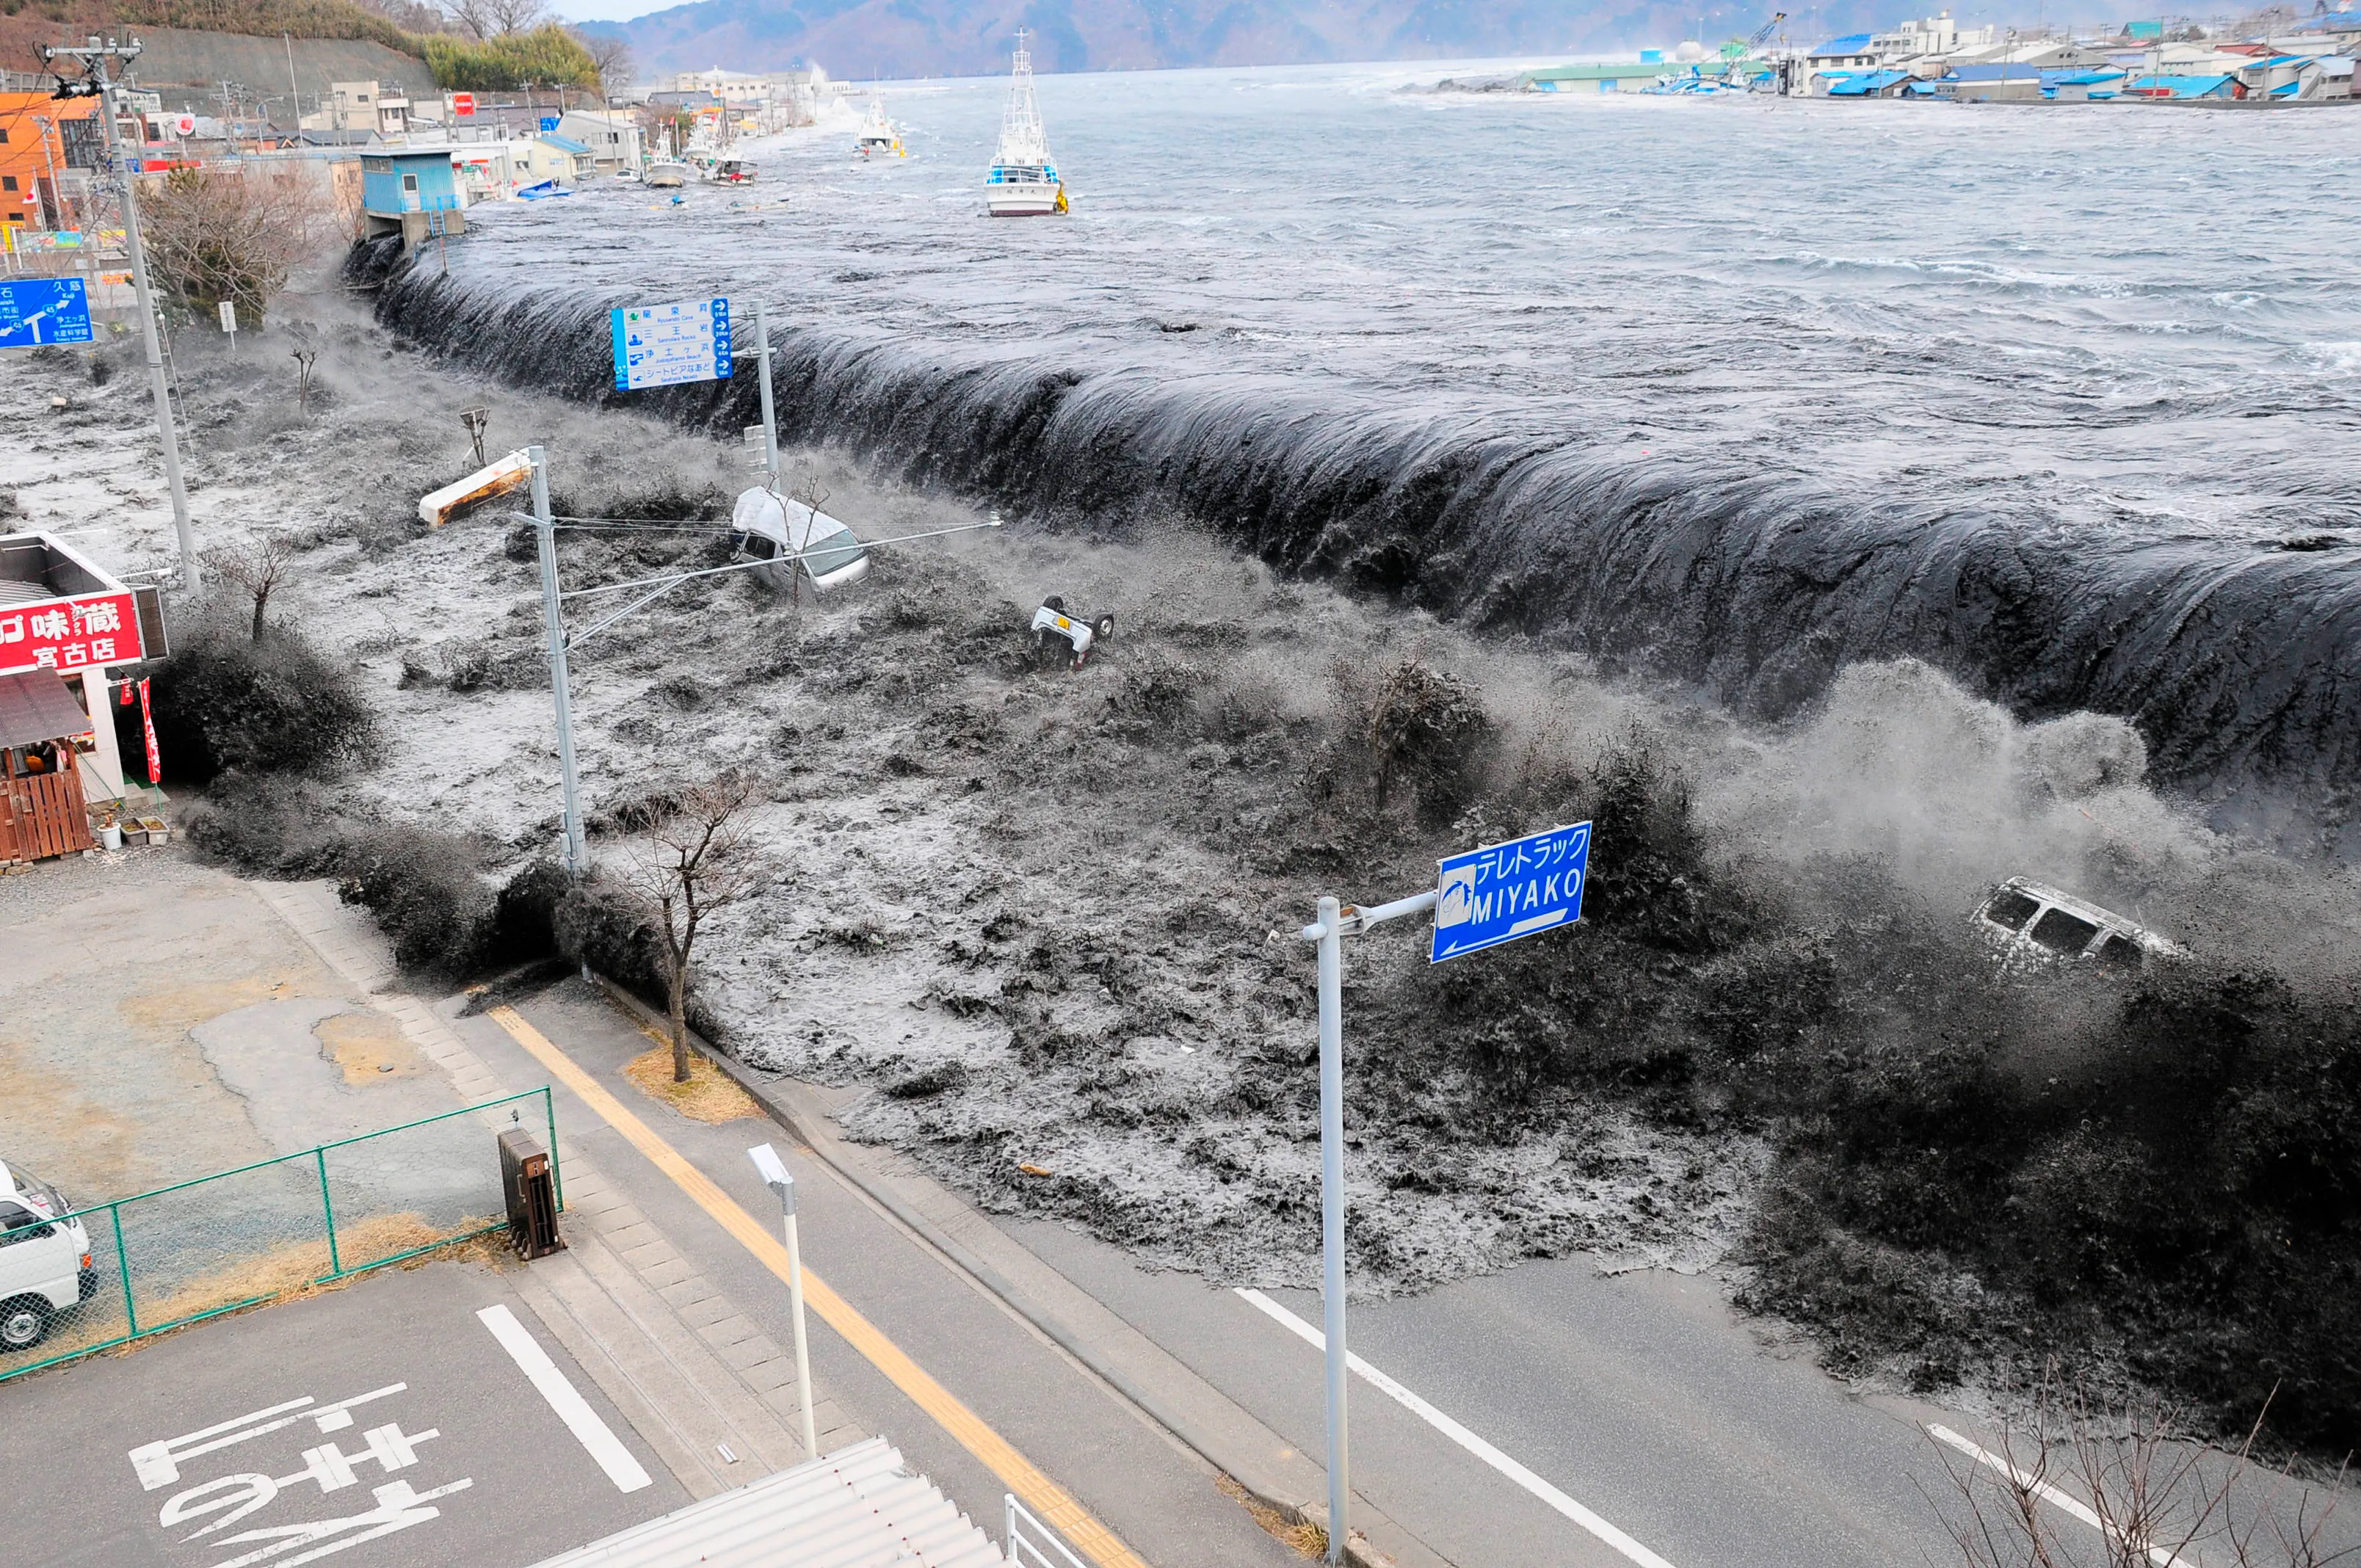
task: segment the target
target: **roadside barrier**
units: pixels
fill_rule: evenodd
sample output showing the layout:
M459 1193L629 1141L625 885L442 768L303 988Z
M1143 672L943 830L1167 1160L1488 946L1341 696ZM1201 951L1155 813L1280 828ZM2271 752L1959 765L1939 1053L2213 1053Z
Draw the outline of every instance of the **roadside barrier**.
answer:
M283 1296L316 1288L508 1226L498 1134L533 1117L535 1133L545 1135L560 1212L564 1206L551 1092L544 1087L87 1208L0 1235L0 1381ZM59 1295L81 1297L73 1305L57 1306Z
M1021 1568L1086 1568L1085 1564L1066 1545L1057 1533L1024 1507L1013 1493L1005 1494L1005 1540L1008 1563Z

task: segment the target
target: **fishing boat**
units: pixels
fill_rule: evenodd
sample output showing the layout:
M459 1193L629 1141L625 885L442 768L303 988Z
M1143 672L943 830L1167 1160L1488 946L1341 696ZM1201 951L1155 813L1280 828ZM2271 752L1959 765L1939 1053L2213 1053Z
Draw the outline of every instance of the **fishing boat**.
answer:
M1064 214L1069 210L1066 193L1049 148L1045 131L1035 99L1029 53L1025 44L1030 34L1020 30L1014 56L1011 89L1005 111L998 149L986 183L987 204L990 215L1016 217Z
M872 98L855 144L854 156L863 160L906 157L906 152L896 128L886 115L882 100Z
M651 165L642 178L644 184L651 189L678 189L696 175L696 171L687 164L675 161L659 161Z

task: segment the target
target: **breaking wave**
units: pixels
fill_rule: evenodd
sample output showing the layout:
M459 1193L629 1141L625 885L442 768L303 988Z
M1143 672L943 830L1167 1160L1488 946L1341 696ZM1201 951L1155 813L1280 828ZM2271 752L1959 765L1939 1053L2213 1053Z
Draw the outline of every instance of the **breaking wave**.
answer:
M1800 475L1746 461L1607 457L1560 436L1503 431L1482 414L1408 421L1378 403L1261 376L1160 377L1144 370L954 348L856 331L798 328L773 334L782 437L845 447L884 473L1064 526L1098 527L1180 515L1273 564L1478 626L1577 648L1606 666L1693 681L1743 712L1778 718L1814 700L1843 664L1899 655L1920 658L2030 720L2088 709L2129 718L2148 743L2154 781L2209 803L2226 825L2334 845L2361 761L2360 536L2331 529L2263 541L2144 526L2065 527L2024 507L1843 497ZM618 298L475 291L426 268L395 265L379 291L379 317L412 338L502 375L597 401L613 397L604 318ZM752 380L648 393L677 418L721 432L758 419Z

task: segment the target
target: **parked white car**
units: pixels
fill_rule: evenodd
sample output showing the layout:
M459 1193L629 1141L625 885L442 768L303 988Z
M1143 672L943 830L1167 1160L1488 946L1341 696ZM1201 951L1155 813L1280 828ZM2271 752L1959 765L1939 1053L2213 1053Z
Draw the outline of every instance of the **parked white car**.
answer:
M733 506L732 527L737 547L741 555L771 564L756 569L756 575L783 591L793 588L793 559L800 554L805 574L814 587L823 592L858 581L870 570L867 550L845 523L800 501L784 499L758 487L741 493Z
M2105 969L2126 972L2137 971L2148 959L2186 956L2186 949L2136 923L2090 902L2017 876L1996 887L1976 912L1975 922L2009 952L2062 959L2088 959Z
M0 1356L27 1351L46 1338L57 1316L88 1299L98 1288L86 1230L81 1219L60 1219L73 1211L66 1199L54 1188L18 1167L0 1162Z

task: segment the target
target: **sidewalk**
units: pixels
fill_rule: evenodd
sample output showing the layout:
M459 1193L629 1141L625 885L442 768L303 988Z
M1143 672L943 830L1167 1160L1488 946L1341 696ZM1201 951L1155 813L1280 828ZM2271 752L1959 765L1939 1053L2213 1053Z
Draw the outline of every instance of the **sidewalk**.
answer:
M517 1288L535 1313L641 1433L692 1497L706 1497L811 1457L801 1451L794 1361L687 1261L563 1129L557 1152L565 1190L567 1250L523 1270ZM326 883L258 883L261 895L335 971L396 1024L470 1103L535 1085L530 1076L501 1079L458 1036L442 1010L400 990L389 951L366 916L341 904ZM864 1436L816 1386L816 1420L822 1453Z
M807 1266L873 1324L885 1353L849 1342L813 1315L810 1336L821 1452L880 1433L996 1537L1007 1473L988 1460L1005 1453L1074 1496L1114 1546L1097 1561L1274 1568L1302 1562L1221 1488L1221 1474L1037 1326L1026 1321L851 1181L764 1120L698 1124L641 1093L620 1069L651 1045L633 1018L577 981L517 1004L521 1018L747 1216L777 1215L743 1151L760 1141L778 1144L796 1177ZM785 1290L746 1244L559 1079L555 1089L569 1251L530 1266L519 1292L692 1497L703 1497L799 1461L798 1416ZM554 1076L490 1016L461 1016L462 998L434 1003L400 992L384 945L363 916L340 905L325 884L268 884L262 894L336 974L384 1013L473 1102L551 1081ZM917 1398L887 1369L898 1356L942 1387L965 1422Z

